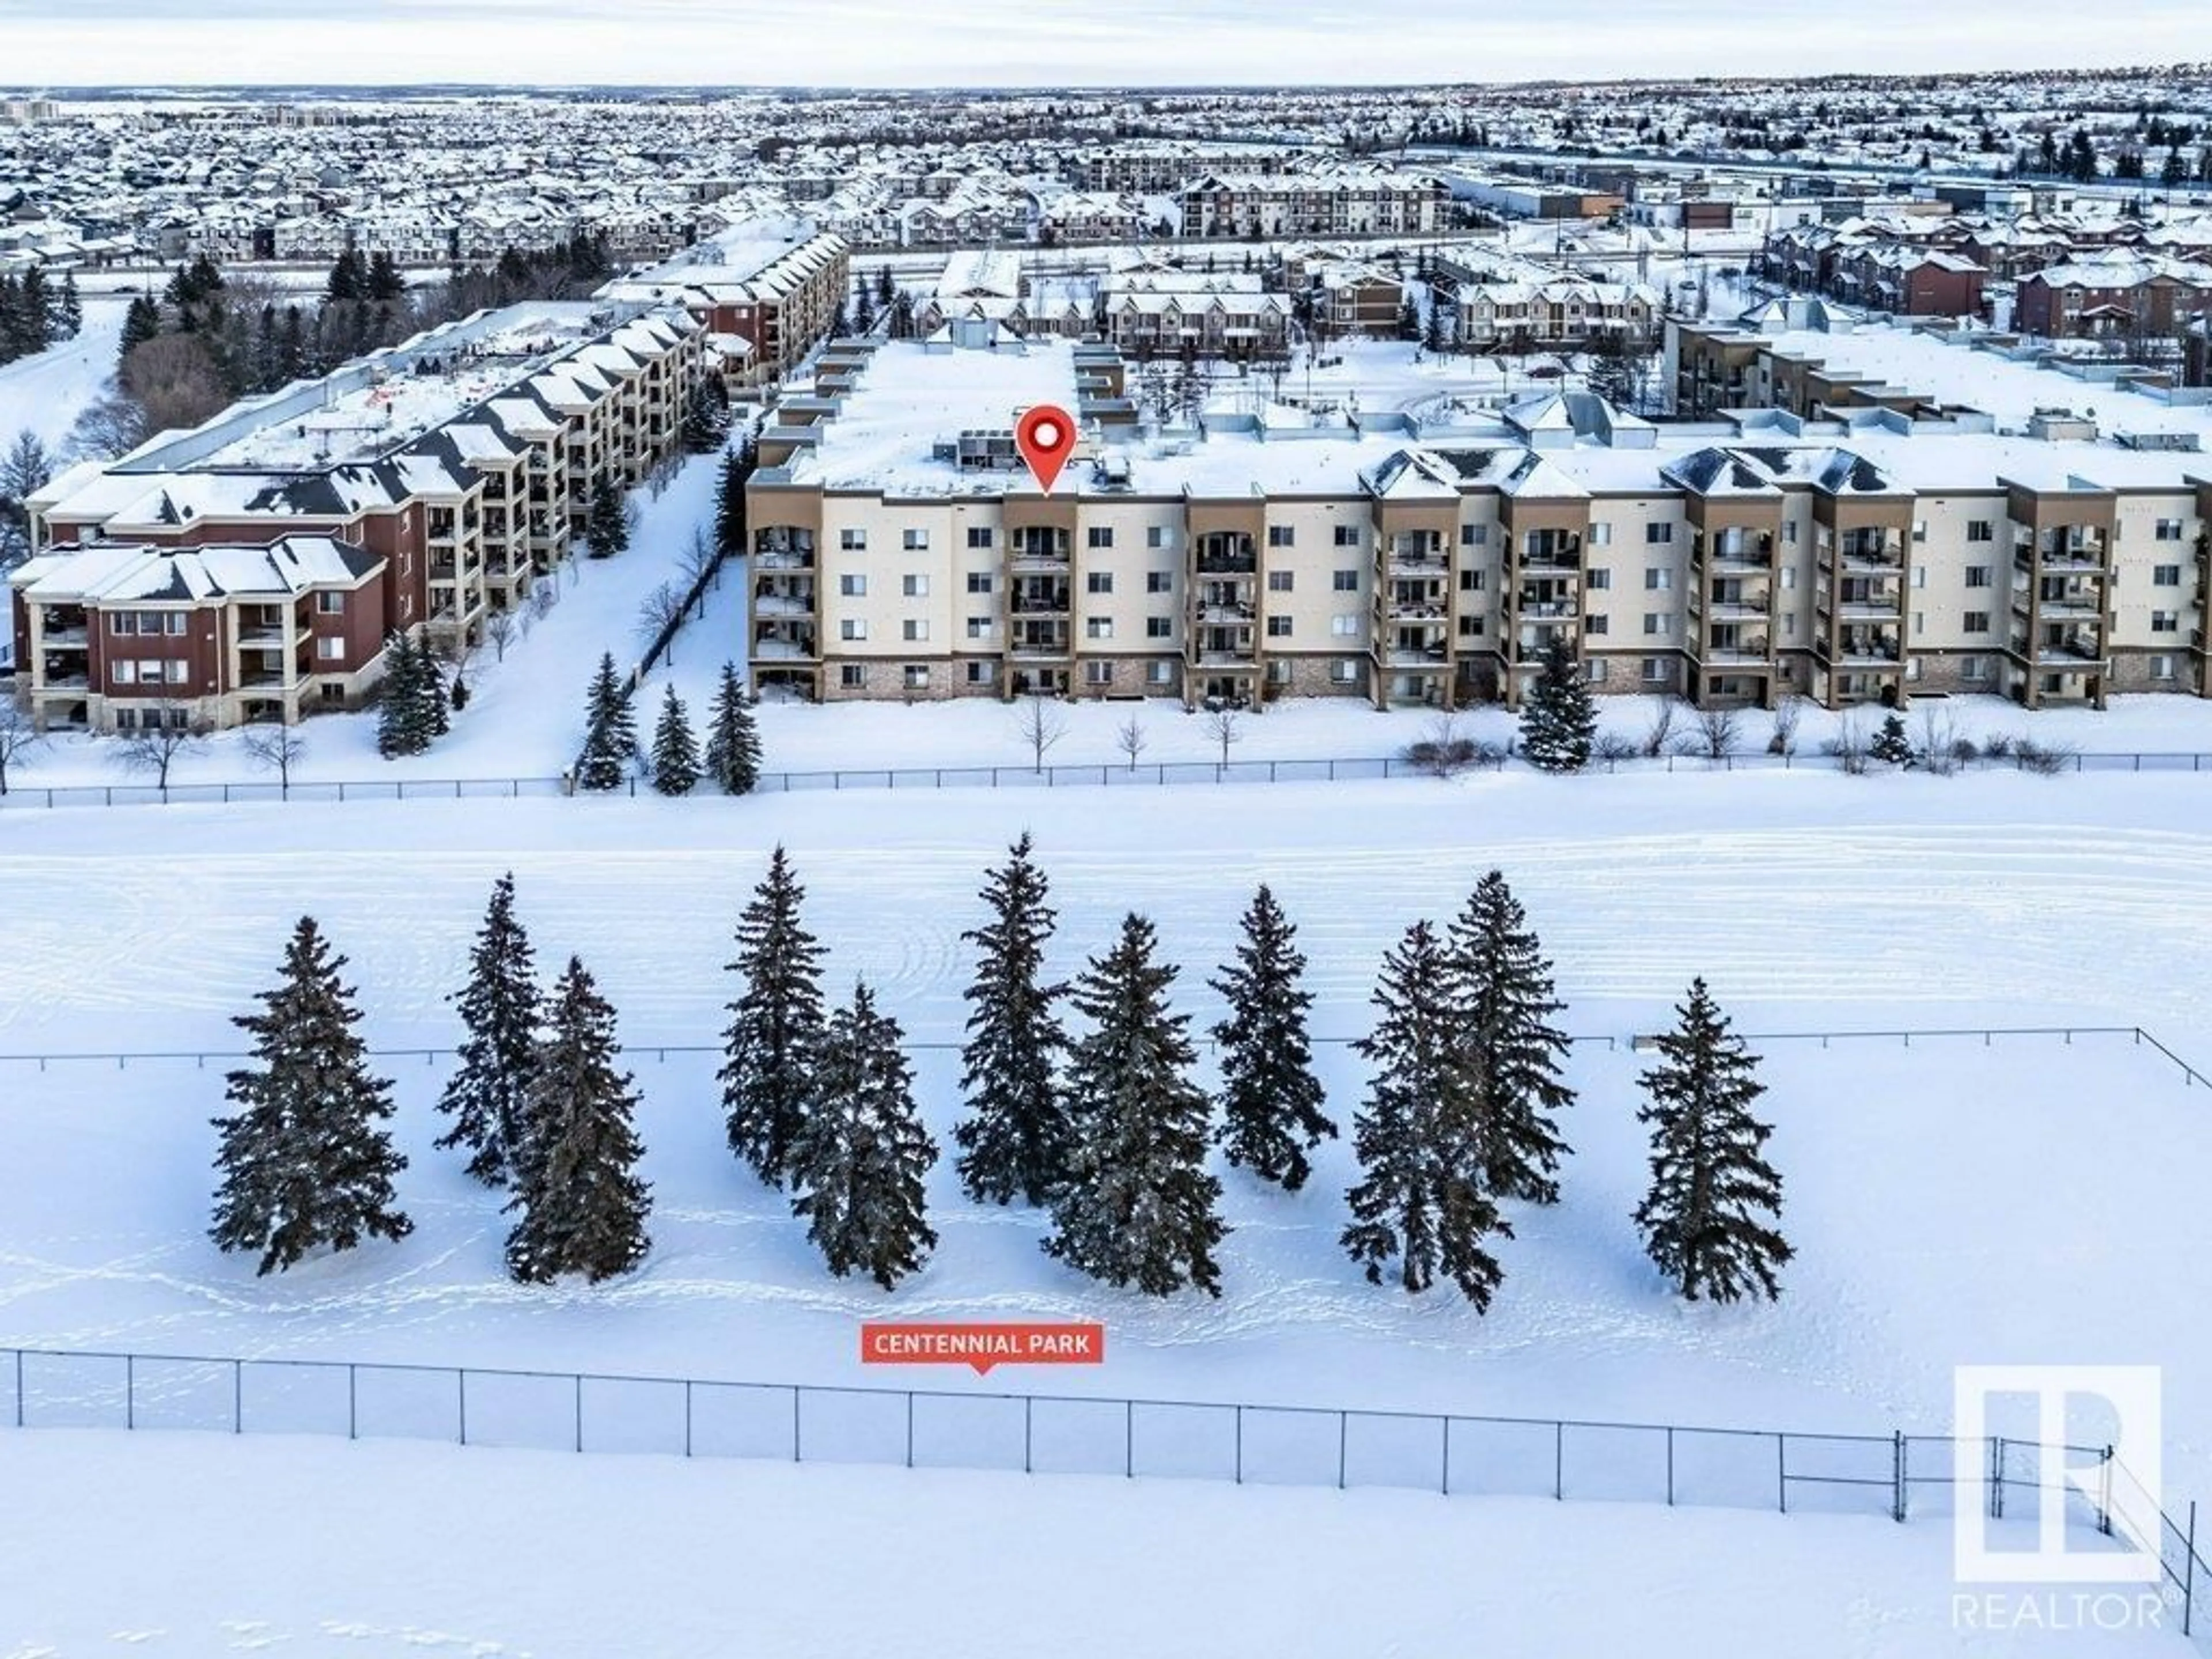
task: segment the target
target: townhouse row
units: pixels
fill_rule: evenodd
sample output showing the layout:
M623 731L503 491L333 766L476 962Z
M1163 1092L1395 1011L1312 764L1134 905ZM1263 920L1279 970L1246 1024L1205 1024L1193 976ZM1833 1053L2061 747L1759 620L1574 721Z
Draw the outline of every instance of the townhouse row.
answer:
M585 304L536 304L487 313L437 330L319 381L241 404L194 431L164 434L121 460L72 467L28 499L34 556L10 574L17 698L40 726L114 731L158 720L218 727L356 706L381 678L386 639L426 632L441 646L465 651L571 551L601 483L631 487L679 453L684 411L706 371L699 327L679 309L616 311Z

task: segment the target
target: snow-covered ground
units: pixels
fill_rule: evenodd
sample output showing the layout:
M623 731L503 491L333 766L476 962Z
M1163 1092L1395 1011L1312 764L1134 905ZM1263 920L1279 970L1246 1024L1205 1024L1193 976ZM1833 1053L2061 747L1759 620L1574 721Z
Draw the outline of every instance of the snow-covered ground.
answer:
M0 366L0 444L9 443L21 430L33 431L51 450L60 447L82 409L94 399L114 369L126 305L122 297L88 293L83 299L83 325L78 336L37 355Z
M1101 1291L1041 1255L1039 1216L968 1206L941 1165L930 1189L943 1244L928 1268L891 1296L827 1278L781 1201L736 1168L723 1146L710 1058L651 1052L719 1037L730 923L775 841L792 848L838 992L864 974L919 1046L924 1114L942 1143L957 1116L953 1043L981 870L1024 826L1035 831L1065 920L1054 964L1072 971L1133 905L1156 916L1194 1013L1253 883L1268 879L1304 931L1323 1038L1360 1035L1379 953L1411 920L1443 915L1493 861L1513 878L1559 964L1572 1032L1618 1038L1652 1029L1695 973L1750 1031L2075 1023L2147 1026L2191 1054L2212 958L2212 850L2193 780L2149 778L2100 791L2002 775L1952 780L1778 775L1554 780L1510 774L1428 789L1375 784L1166 792L1109 814L1088 791L852 798L308 805L33 816L14 824L0 863L13 925L0 975L0 1046L9 1051L236 1048L228 1018L267 983L290 919L312 908L347 953L380 1044L449 1043L453 988L489 879L511 866L544 957L580 951L619 1009L641 1087L656 1252L639 1275L596 1291L519 1289L501 1276L496 1205L429 1146L440 1066L395 1061L414 1237L261 1281L204 1239L220 1063L9 1065L0 1135L0 1342L854 1382L853 1323L861 1316L1103 1317L1113 1331L1109 1366L1078 1386L1106 1394L1863 1431L1944 1427L1953 1364L2022 1358L2164 1365L2172 1486L2212 1491L2212 1344L2195 1321L2212 1124L2172 1067L2126 1038L1768 1047L1766 1072L1798 1260L1776 1308L1685 1309L1652 1279L1627 1222L1644 1176L1632 1054L1580 1047L1565 1203L1518 1216L1492 1314L1366 1286L1336 1246L1350 1154L1332 1144L1310 1189L1286 1198L1229 1173L1225 1297L1154 1301ZM1321 1060L1334 1114L1348 1124L1362 1084L1355 1057L1330 1042Z
M1945 1529L1867 1520L1502 1499L1470 1503L1399 1491L1323 1492L961 1473L600 1459L433 1446L58 1433L0 1436L1 1530L9 1593L0 1599L0 1650L14 1656L270 1654L283 1659L406 1652L557 1659L733 1653L1093 1659L1202 1652L1225 1659L1301 1655L1698 1655L1723 1629L1738 1650L1816 1659L1909 1659L1959 1654L2165 1655L2182 1645L2151 1630L1983 1636L1957 1629Z

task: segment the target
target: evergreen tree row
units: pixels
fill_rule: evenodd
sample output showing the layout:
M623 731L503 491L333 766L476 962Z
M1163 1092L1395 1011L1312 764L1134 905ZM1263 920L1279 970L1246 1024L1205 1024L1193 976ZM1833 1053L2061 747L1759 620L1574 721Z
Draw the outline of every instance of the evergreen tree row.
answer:
M29 266L20 277L10 272L0 271L0 364L39 353L58 343L75 337L82 327L82 303L73 273L64 273L58 283L51 280L39 265Z
M1211 1033L1221 1053L1217 1099L1193 1081L1196 1050L1152 922L1134 913L1071 984L1052 981L1045 960L1057 918L1026 835L986 879L963 1048L956 1172L972 1201L1047 1208L1046 1252L1103 1282L1163 1296L1191 1286L1219 1295L1222 1185L1206 1166L1215 1143L1232 1164L1294 1192L1310 1177L1310 1150L1336 1133L1312 1068L1304 959L1287 916L1265 885L1246 909L1234 958L1212 982L1228 1008ZM1358 1170L1340 1243L1369 1279L1419 1293L1447 1279L1485 1310L1504 1278L1494 1246L1515 1235L1506 1206L1557 1203L1566 1146L1557 1115L1571 1104L1551 965L1501 872L1492 871L1444 930L1417 921L1385 957L1375 994L1376 1025L1352 1046L1371 1070L1352 1138ZM823 951L802 919L805 891L781 846L738 921L720 1081L727 1144L765 1182L784 1189L832 1271L894 1287L935 1249L924 1188L939 1149L921 1121L902 1030L862 983L834 1011L821 993ZM510 1190L509 1271L520 1280L620 1274L644 1258L649 1190L638 1178L633 1079L617 1070L614 1013L574 957L550 995L539 989L510 875L495 884L457 1004L465 1035L439 1109L452 1121L437 1146L465 1152L472 1177ZM312 919L302 918L264 1012L236 1021L255 1036L254 1065L230 1075L214 1237L226 1249L259 1249L262 1273L292 1265L310 1250L405 1235L392 1181L404 1164L380 1125L391 1115L389 1084L368 1071L351 997ZM1781 1178L1765 1158L1755 1063L1698 980L1641 1080L1652 1138L1651 1183L1633 1218L1651 1261L1688 1300L1775 1297L1791 1249L1778 1231ZM1060 1023L1063 1001L1081 1023L1073 1036Z
M450 711L459 694L458 683L449 690L443 668L424 630L410 638L396 633L387 636L385 647L386 672L378 690L378 751L386 759L422 753L450 730Z
M647 755L651 781L659 793L672 795L689 794L703 780L711 781L726 795L751 793L759 780L762 752L752 698L746 695L734 664L726 662L721 670L703 746L693 730L687 708L672 684L665 689ZM611 652L605 653L586 693L586 735L574 781L580 788L603 793L622 788L641 752L630 692L622 682Z

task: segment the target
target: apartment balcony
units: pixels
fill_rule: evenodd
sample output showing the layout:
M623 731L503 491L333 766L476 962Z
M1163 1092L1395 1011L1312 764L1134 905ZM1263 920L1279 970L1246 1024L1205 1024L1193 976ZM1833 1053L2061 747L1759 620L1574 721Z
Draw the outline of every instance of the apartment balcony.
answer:
M753 613L757 617L811 617L815 609L815 596L811 588L797 591L764 590L757 593L753 601Z
M1064 659L1071 655L1071 635L1066 631L1031 630L1017 635L1009 644L1010 654L1018 660Z
M1772 653L1768 637L1756 635L1712 641L1696 651L1697 659L1705 667L1717 669L1764 669L1771 665Z
M2026 617L2037 611L2043 620L2100 621L2106 611L2101 592L2076 587L2059 595L2045 594L2036 599L2025 586L2014 586L2011 609L2016 617Z
M1411 603L1389 602L1381 607L1378 614L1388 623L1428 622L1441 623L1448 619L1448 608L1441 602L1432 600Z
M89 636L88 629L80 624L73 628L55 629L50 628L42 630L40 636L42 645L48 648L81 650L88 647Z
M1547 600L1523 600L1516 606L1516 615L1522 619L1553 620L1571 618L1578 614L1580 608L1578 602L1570 599L1551 599Z
M2035 644L2032 649L2026 640L2015 635L2011 653L2040 669L2075 672L2101 672L2109 663L2100 633L2071 629Z
M49 661L38 678L37 687L42 690L60 690L88 689L90 683L88 672L81 665L59 666Z
M1704 616L1713 623L1763 622L1768 617L1770 607L1765 600L1712 601L1692 608L1701 610ZM1894 615L1895 606L1888 608Z
M1693 560L1701 561L1708 570L1749 572L1772 568L1774 537L1767 532L1747 533L1727 530L1713 534L1692 533L1692 553Z
M1055 549L1039 544L1031 544L1026 548L1018 545L1009 555L1009 568L1015 574L1062 573L1069 569L1070 556L1065 546Z
M812 661L817 655L815 634L811 628L784 624L757 625L751 654L755 659L763 661Z
M1814 648L1816 658L1832 667L1867 671L1880 671L1902 666L1901 647L1893 638L1848 635L1832 643L1823 635L1816 637Z
M2052 538L2039 544L2022 542L2015 546L2014 568L2016 571L2101 578L2106 568L2106 550L2102 537L2078 538Z
M1559 542L1546 544L1522 552L1517 566L1523 572L1549 572L1578 575L1582 568L1583 538L1571 536Z
M1201 623L1214 625L1243 625L1248 629L1255 619L1255 607L1249 602L1201 602L1195 608L1196 619Z

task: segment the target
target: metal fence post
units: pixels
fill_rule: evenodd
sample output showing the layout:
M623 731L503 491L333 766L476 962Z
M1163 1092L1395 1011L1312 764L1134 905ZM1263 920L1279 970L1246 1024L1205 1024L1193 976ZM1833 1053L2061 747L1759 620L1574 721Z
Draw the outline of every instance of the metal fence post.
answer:
M1666 1428L1667 1504L1671 1507L1674 1503L1674 1431L1671 1425Z
M1777 1433L1776 1437L1778 1451L1778 1512L1787 1514L1786 1434Z
M1337 1483L1340 1490L1344 1490L1346 1481L1346 1449L1348 1436L1348 1411L1340 1411L1340 1437L1338 1475Z
M793 1419L793 1456L794 1462L803 1462L801 1434L801 1389L795 1384L792 1389Z
M1033 1396L1024 1395L1024 1474L1033 1474Z
M466 1370L457 1370L459 1444L467 1445L466 1395L465 1385Z
M693 1382L686 1378L684 1387L684 1455L688 1458L693 1455Z
M1241 1404L1234 1407L1234 1479L1236 1484L1243 1484L1243 1407Z
M15 1427L20 1428L25 1426L24 1352L19 1348L15 1351L14 1362L15 1386Z
M915 1431L914 1427L915 1396L912 1389L906 1393L906 1418L905 1467L911 1469L914 1466Z
M242 1434L242 1359L234 1359L234 1434Z
M1441 1455L1440 1494L1449 1497L1450 1492L1449 1481L1451 1443L1450 1437L1451 1418L1448 1413L1443 1419Z
M125 1355L126 1387L126 1430L135 1429L135 1356Z
M2196 1540L2197 1532L2197 1502L2191 1499L2189 1509L2185 1549L2185 1565L2183 1619L2182 1632L2186 1637L2191 1634L2193 1608L2194 1573L2197 1559Z
M1901 1524L1906 1518L1907 1504L1907 1473L1908 1443L1902 1431L1893 1431L1893 1519Z
M349 1413L349 1439L357 1438L357 1365L349 1362L347 1366Z
M2109 1444L2101 1449L2100 1462L2100 1486L2098 1529L2100 1534L2109 1536L2112 1534L2112 1502L2113 1448Z
M1564 1421L1555 1421L1555 1471L1554 1494L1555 1499L1563 1501L1564 1492L1563 1470L1564 1467Z
M580 1455L584 1449L583 1412L583 1377L579 1373L574 1379L574 1450Z
M1133 1479L1133 1401L1125 1401L1125 1477Z
M1989 1513L1991 1518L2001 1519L2003 1513L2004 1441L2002 1437L1991 1437L1989 1448L1990 1456L1990 1504Z

